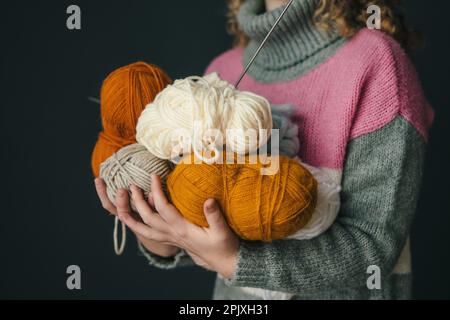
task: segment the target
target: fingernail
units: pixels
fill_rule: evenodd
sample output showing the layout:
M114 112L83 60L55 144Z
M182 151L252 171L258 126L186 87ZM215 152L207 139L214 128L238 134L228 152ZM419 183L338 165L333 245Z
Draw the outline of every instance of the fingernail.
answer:
M209 213L214 212L216 208L216 204L215 201L211 201L213 202L208 203L206 207L206 208Z

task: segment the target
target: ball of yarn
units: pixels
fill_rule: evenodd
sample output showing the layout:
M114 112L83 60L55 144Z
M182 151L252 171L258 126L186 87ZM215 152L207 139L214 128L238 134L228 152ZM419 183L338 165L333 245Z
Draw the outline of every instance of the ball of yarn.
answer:
M314 177L318 183L317 196L317 204L312 217L305 227L287 238L289 239L306 240L316 237L325 232L335 221L339 212L341 201L340 195L341 187L339 183L330 174L330 169L324 168L317 168L304 163L298 158L295 159L302 164Z
M316 204L317 196L317 183L313 176L297 161L284 156L279 156L279 171L273 175L261 175L260 169L264 166L259 161L254 164L249 163L249 159L247 155L245 164L213 164L179 163L167 178L167 188L173 203L185 218L197 225L207 228L208 224L203 212L203 204L209 197L217 200L223 210L224 214L229 225L237 235L244 239L269 241L284 238L294 233L303 227L310 220Z
M131 184L135 185L143 190L146 199L151 190L151 174L154 173L160 177L164 187L166 178L172 169L173 165L169 161L160 159L151 154L145 147L139 144L134 144L123 147L101 164L100 172L100 176L105 182L107 189L107 196L114 205L116 204L116 194L119 189L124 189L129 190ZM131 200L131 206L134 211L137 210Z
M137 141L147 147L150 152L162 159L171 159L180 155L174 151L174 140L180 132L188 139L193 147L189 150L184 150L186 154L192 152L200 159L210 163L218 159L219 153L215 152L213 161L201 152L209 148L213 150L222 150L224 144L229 144L230 150L239 154L244 154L256 150L266 143L272 127L272 120L269 102L263 97L250 92L236 90L234 86L225 81L220 79L215 72L204 77L194 76L179 80L168 86L156 96L155 100L147 106L140 116L137 126ZM222 139L205 139L211 129L216 129ZM247 129L252 129L256 139L245 139L245 134ZM260 128L268 131L267 135L260 135ZM239 130L233 132L229 130Z
M147 104L151 102L155 97L171 80L162 69L156 66L142 62L138 62L119 68L114 71L104 80L101 90L101 118L103 131L100 133L92 154L91 164L94 175L98 178L99 172L100 164L115 152L122 147L136 142L135 137L137 120Z
M279 155L284 155L290 157L294 157L298 155L300 147L300 143L298 133L298 127L290 118L294 112L294 105L284 104L286 105L271 105L272 113L273 129L279 129L278 152ZM271 154L271 143L274 138L272 135L267 144L267 152Z

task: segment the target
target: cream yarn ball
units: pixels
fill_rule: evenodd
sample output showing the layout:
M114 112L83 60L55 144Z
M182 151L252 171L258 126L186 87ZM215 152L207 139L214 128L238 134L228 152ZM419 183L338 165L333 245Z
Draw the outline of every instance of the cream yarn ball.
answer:
M191 146L190 150L184 149L185 153L194 152L198 158L210 163L211 157L205 157L202 151L215 149L221 151L224 145L228 143L230 150L239 154L245 154L256 150L267 142L272 128L272 120L270 104L264 97L248 92L237 90L234 86L223 80L215 72L203 77L193 76L178 80L168 86L156 96L153 102L148 105L142 113L138 121L136 138L138 142L146 147L152 154L162 159L173 159L180 155L172 146L178 144L174 140L182 133L183 137L187 137ZM245 134L247 129L252 129L256 139L245 139ZM260 134L260 129L266 129L266 134ZM211 129L216 129L215 133L211 133ZM220 156L214 153L215 159ZM230 130L237 129L238 131L231 132ZM209 139L204 138L209 135Z

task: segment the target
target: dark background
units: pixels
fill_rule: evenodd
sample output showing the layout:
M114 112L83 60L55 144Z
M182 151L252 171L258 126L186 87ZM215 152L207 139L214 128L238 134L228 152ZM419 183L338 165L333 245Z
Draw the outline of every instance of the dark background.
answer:
M214 274L195 268L162 271L148 266L145 259L139 254L131 233L124 256L116 257L112 247L113 220L106 216L97 199L90 169L90 154L100 129L99 106L88 101L87 96L98 96L102 79L115 68L139 60L158 64L174 78L202 73L213 57L230 47L231 41L225 30L225 6L222 0L124 1L34 1L6 2L1 5L0 33L1 81L0 90L1 120L1 143L0 298L211 298ZM436 121L431 132L422 194L412 233L414 298L450 298L450 173L449 78L450 30L447 15L450 9L449 1L407 0L406 9L409 23L424 33L426 45L413 56L427 96L436 111ZM66 8L71 4L80 5L82 13L82 30L72 32L66 28ZM80 265L82 272L82 290L69 291L66 287L66 267L72 264Z

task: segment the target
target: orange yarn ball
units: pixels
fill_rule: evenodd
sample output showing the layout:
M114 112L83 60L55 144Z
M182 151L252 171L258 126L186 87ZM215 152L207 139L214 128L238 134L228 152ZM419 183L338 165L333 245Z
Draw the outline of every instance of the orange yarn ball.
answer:
M119 68L114 71L104 80L101 90L101 117L103 130L99 135L98 140L93 150L91 162L93 172L96 178L99 176L100 164L122 147L135 143L136 125L139 117L146 105L153 101L156 95L172 82L168 75L159 67L143 62L138 62Z
M260 163L250 164L247 155L245 164L192 164L179 163L167 178L167 186L172 202L186 219L197 225L204 227L209 226L202 210L204 203L208 198L215 198L222 208L227 222L237 235L244 239L269 241L284 238L296 232L306 225L314 211L317 199L317 182L309 171L302 166L297 160L283 156L279 156L279 171L273 175L261 175L260 169L265 166Z

